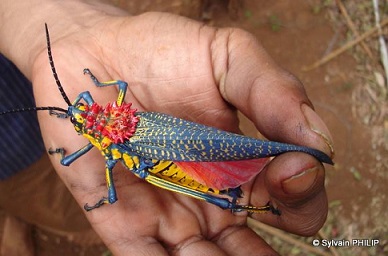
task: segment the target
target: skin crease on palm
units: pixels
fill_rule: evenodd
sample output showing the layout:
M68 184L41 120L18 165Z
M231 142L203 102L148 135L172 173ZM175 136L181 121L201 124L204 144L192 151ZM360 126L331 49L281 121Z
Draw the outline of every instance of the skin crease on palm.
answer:
M271 140L304 145L319 149L331 155L330 134L323 122L315 114L300 82L281 68L271 59L253 36L242 30L229 28L217 29L189 19L169 14L151 13L131 17L113 8L100 13L98 5L95 9L89 8L84 16L64 19L63 23L73 22L65 28L53 18L47 17L52 43L52 52L58 75L71 102L81 92L89 90L95 101L102 105L117 99L117 87L96 88L88 76L82 74L83 68L90 68L100 81L121 79L129 83L125 101L130 102L140 111L156 111L230 131L238 132L237 109L250 118L261 133ZM246 226L247 215L243 213L233 214L210 204L154 187L139 179L117 164L113 174L119 200L114 205L107 205L86 213L93 227L115 255L266 255L277 254L265 242ZM242 186L244 195L239 204L265 205L269 200L283 212L281 216L270 214L254 214L253 218L290 232L303 235L311 235L317 232L326 219L327 201L324 186L324 166L312 157L301 153L287 153L277 157L252 181ZM51 156L58 173L81 205L93 203L106 193L104 159L96 148L67 167L60 166L60 155ZM9 54L25 74L32 80L37 106L51 106L66 107L52 76L45 47L44 22L42 22L41 37L32 47L36 51L25 64L17 55ZM38 113L46 148L64 147L69 154L87 144L86 139L77 135L69 120L55 118L42 111Z

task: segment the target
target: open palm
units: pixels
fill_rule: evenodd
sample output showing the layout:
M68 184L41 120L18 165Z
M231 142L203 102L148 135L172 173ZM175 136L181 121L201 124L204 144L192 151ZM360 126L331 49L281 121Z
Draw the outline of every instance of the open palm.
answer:
M96 88L88 76L82 76L82 69L89 68L102 81L122 79L129 84L126 100L140 111L156 111L238 133L237 108L250 118L261 132L270 139L314 147L331 154L322 135L311 130L306 115L313 115L302 85L295 79L276 65L250 34L236 29L217 29L177 16L157 12L134 17L114 17L104 16L91 27L80 27L62 37L57 36L52 42L52 50L57 71L64 89L72 102L80 92L90 91L95 101L102 105L117 100L117 87ZM226 255L241 255L268 254L273 250L246 226L246 214L233 214L215 206L157 188L137 178L118 164L113 173L119 200L115 203L86 213L87 217L106 244L116 255L161 255L165 254ZM282 216L267 214L252 216L257 219L291 232L307 235L315 233L324 222L327 210L326 196L323 185L325 168L313 157L300 153L288 153L275 158L255 180L242 186L244 194L241 204L263 205L270 201L282 211ZM52 161L58 172L80 204L93 204L106 194L104 159L96 148L67 167L60 166L59 155L52 156ZM65 119L58 119L41 112L39 116L43 136L47 147L64 147L69 154L86 145L87 139L77 135L71 123ZM37 106L67 106L56 86L50 70L47 54L43 51L36 60L33 67L33 82ZM326 131L322 122L318 120L321 130ZM50 29L51 34L60 33Z

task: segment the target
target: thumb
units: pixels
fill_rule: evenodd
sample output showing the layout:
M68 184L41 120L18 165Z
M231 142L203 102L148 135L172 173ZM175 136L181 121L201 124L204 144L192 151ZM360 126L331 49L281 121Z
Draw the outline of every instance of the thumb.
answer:
M271 58L252 35L239 29L221 29L215 39L212 55L213 59L214 75L219 85L219 89L224 99L233 105L254 122L259 131L270 140L308 146L318 149L333 157L332 139L329 130L321 119L314 111L312 105L307 96L302 84L292 75L279 67Z
M313 107L307 96L302 84L293 76L279 67L264 50L253 36L241 30L235 29L218 30L215 45L224 45L224 47L213 47L214 51L213 55L214 75L218 80L222 97L233 105L254 122L259 131L270 140L307 146L321 150L332 158L334 154L330 132L319 116L314 112ZM293 152L278 156L266 166L265 170L259 175L253 184L251 191L251 205L258 205L269 200L281 210L282 214L279 218L269 215L257 217L263 221L270 224L292 232L307 235L312 234L318 230L326 219L327 207L327 200L324 185L324 167L315 159L309 155Z

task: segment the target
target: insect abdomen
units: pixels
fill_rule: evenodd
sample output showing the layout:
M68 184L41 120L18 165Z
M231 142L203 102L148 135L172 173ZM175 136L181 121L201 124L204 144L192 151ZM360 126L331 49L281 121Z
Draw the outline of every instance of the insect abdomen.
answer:
M177 184L199 191L207 193L208 192L219 194L219 190L212 189L196 181L192 178L186 174L174 163L170 161L157 161L154 166L148 169L148 171L165 180L168 180Z

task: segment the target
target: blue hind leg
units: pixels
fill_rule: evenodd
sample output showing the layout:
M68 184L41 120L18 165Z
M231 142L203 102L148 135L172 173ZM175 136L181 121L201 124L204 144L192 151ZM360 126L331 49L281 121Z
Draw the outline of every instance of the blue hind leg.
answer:
M154 174L147 171L148 168L154 166L154 163L149 159L144 158L140 158L137 166L131 165L126 165L128 163L124 163L126 166L129 169L140 178L155 186L174 192L186 195L197 199L202 200L215 205L223 209L228 209L233 212L237 212L246 211L249 213L261 213L272 212L273 214L280 215L280 212L271 205L269 203L264 206L258 207L247 205L239 205L237 202L238 198L241 198L242 194L240 187L228 189L220 192L222 194L231 197L231 200L224 198L218 197L207 193L183 186L173 182L164 179L154 175Z
M209 194L182 186L172 182L163 179L153 175L154 174L149 173L144 179L148 182L154 185L167 190L183 194L197 199L202 200L215 205L223 209L228 209L234 212L240 212L245 211L249 213L261 213L272 212L273 214L280 215L280 211L279 211L269 204L259 207L247 205L241 205L237 204L237 197L242 194L239 188L230 190L230 195L227 191L226 193L232 197L231 201L226 198L222 198Z

